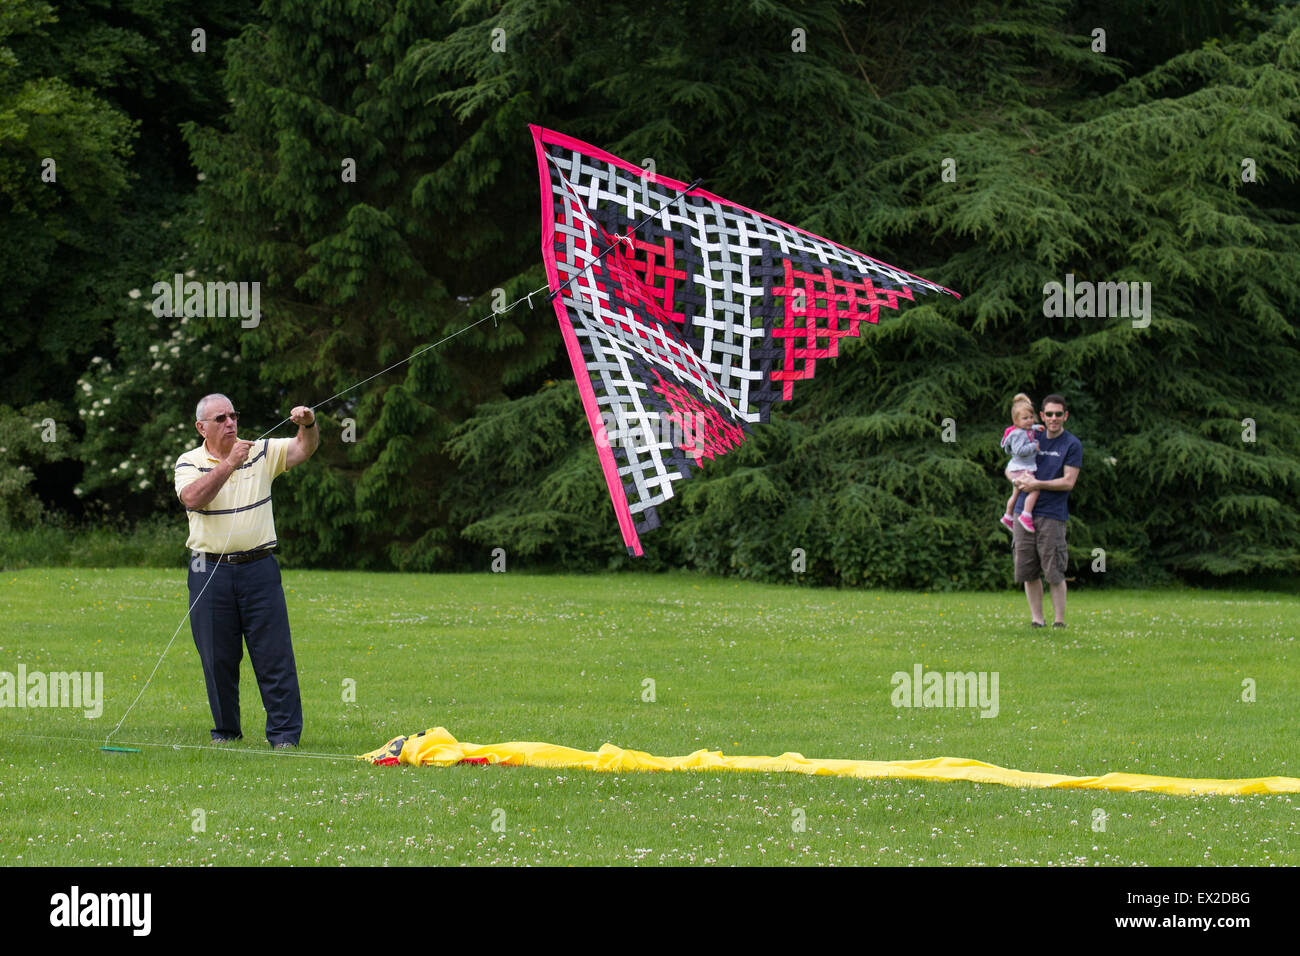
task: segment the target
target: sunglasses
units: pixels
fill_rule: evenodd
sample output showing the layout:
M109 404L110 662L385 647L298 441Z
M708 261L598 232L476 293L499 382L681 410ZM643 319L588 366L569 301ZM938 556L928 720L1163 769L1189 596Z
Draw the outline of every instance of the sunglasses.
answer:
M241 413L234 411L230 413L223 413L211 419L203 420L214 422L220 424L224 423L228 418L233 422L238 422Z
M1041 412L1042 416L1046 418L1060 418L1065 416L1066 412Z

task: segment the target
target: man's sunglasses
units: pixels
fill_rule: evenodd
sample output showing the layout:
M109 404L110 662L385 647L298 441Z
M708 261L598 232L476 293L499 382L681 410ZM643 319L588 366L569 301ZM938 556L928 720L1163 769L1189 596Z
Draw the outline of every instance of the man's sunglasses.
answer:
M214 422L220 424L224 423L228 418L233 422L238 422L241 413L234 411L230 413L223 413L211 419L203 420Z
M1041 413L1043 417L1048 418L1060 418L1065 416L1066 412L1047 412L1045 411Z

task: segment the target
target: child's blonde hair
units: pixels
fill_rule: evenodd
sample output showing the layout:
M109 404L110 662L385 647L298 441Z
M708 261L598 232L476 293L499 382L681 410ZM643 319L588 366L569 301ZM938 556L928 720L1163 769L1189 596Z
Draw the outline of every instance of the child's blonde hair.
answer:
M1026 407L1030 410L1031 414L1036 414L1036 409L1032 400L1026 393L1019 393L1012 399L1011 410L1011 415L1013 422L1017 414L1018 409L1022 407Z

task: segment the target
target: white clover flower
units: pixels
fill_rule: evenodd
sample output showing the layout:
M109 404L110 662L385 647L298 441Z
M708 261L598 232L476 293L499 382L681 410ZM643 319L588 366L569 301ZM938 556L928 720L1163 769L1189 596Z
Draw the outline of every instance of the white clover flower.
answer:
M161 370L164 371L169 371L171 367L170 364L163 364Z
M137 288L129 291L128 296L132 299L138 299L141 294L140 290Z
M97 413L97 417L103 417L105 413L101 408Z
M149 352L156 355L159 350L159 346L156 344L149 346Z
M185 272L185 276L188 278L194 277L195 273L195 269L190 269Z
M178 356L180 351L179 346L172 346L169 350L173 356Z
M160 394L164 391L161 387L157 387L154 391L154 395Z
M103 406L107 406L111 404L111 398L106 397L102 400Z
M145 473L145 469L142 467L137 469L136 473L139 477L139 475L143 475Z
M92 358L92 364L99 364L103 361L102 357L96 356Z
M78 497L83 496L84 492L80 486L74 487L74 495Z
M86 383L81 383L82 392L88 394L92 392L92 388L90 384Z
M124 470L129 469L129 461L125 460L116 467Z
M199 181L204 181L206 178L206 173L202 172L198 172L195 178Z

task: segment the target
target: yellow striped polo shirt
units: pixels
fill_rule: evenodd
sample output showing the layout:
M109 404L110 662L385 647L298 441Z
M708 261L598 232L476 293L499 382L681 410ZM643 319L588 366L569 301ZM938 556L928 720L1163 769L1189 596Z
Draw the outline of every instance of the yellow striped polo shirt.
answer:
M264 439L255 443L244 463L232 472L215 497L200 510L187 509L189 524L187 547L191 550L213 553L239 554L276 546L277 542L272 513L271 482L286 470L288 448L294 439ZM212 455L204 444L181 455L175 464L175 487L178 497L184 488L213 469L222 460Z

